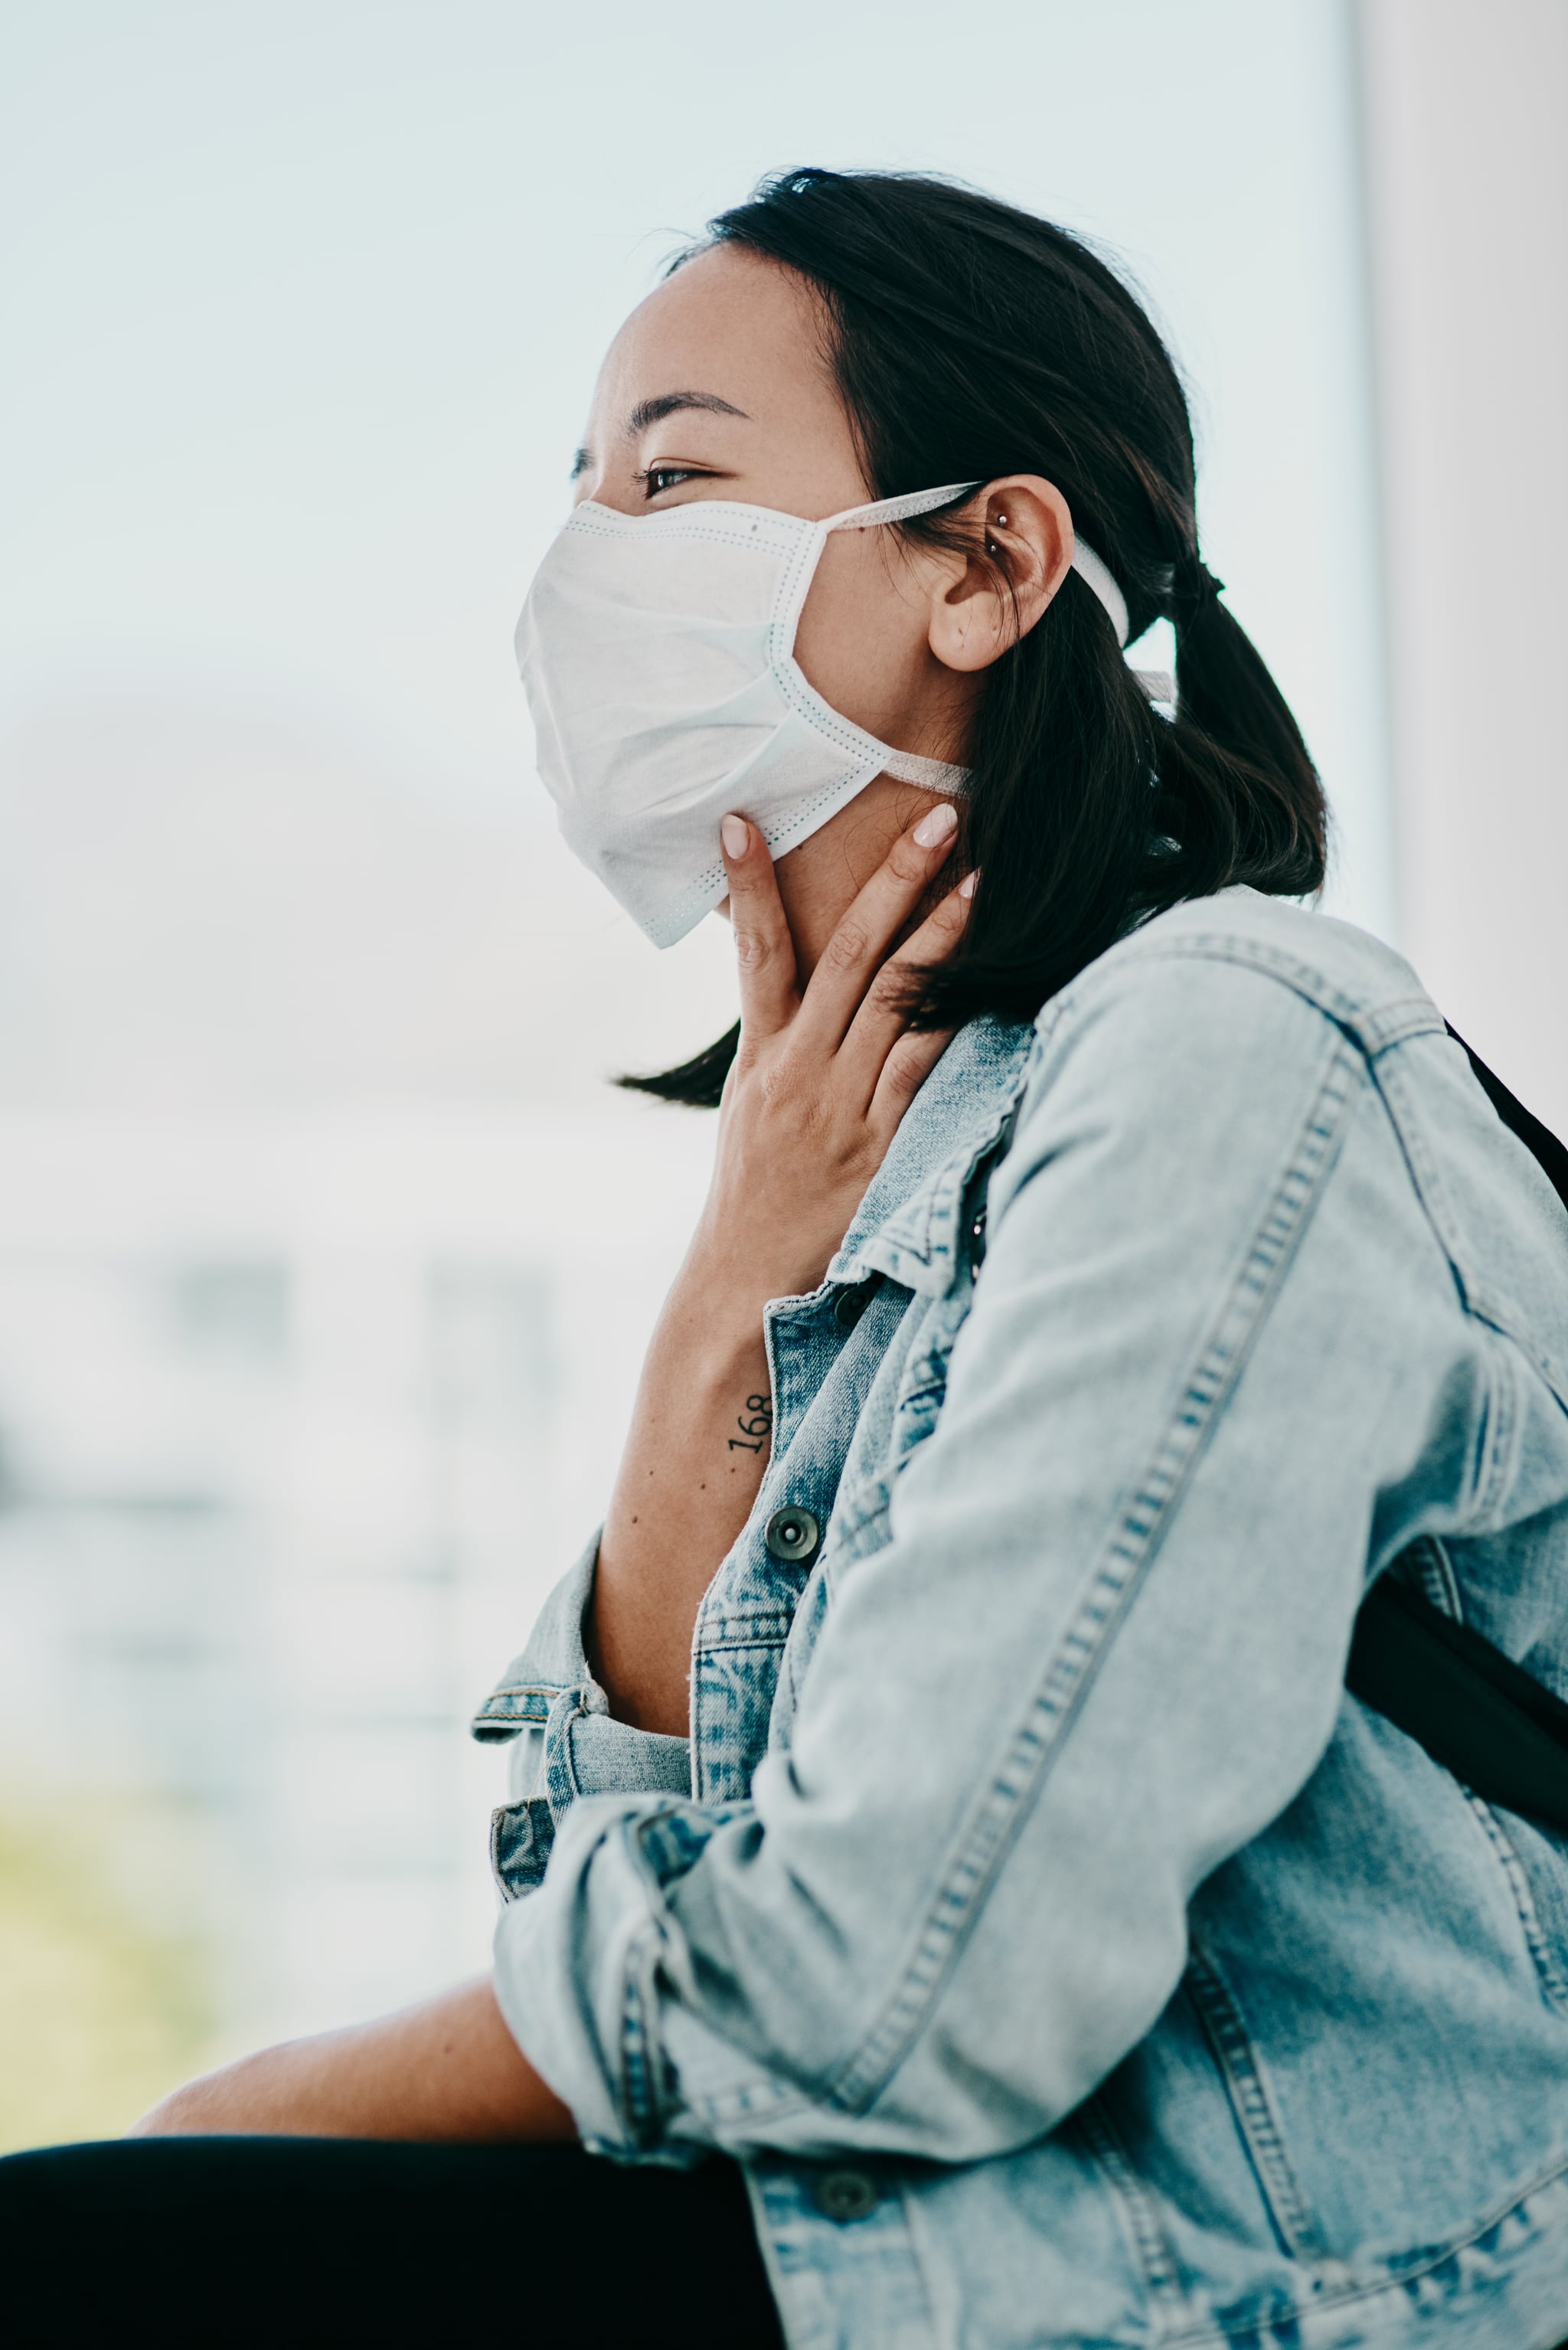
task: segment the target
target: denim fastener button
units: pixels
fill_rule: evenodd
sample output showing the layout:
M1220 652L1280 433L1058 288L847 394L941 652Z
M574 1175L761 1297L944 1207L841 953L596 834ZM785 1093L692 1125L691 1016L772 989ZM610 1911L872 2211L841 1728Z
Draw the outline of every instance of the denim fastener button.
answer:
M834 1305L834 1315L838 1326L846 1331L854 1328L863 1315L877 1284L877 1276L873 1277L840 1290Z
M785 1506L775 1510L762 1532L762 1536L774 1558L786 1558L793 1567L807 1558L813 1558L824 1533L808 1509L802 1509L798 1502L785 1502Z
M824 2173L816 2184L816 2204L825 2216L837 2223L846 2223L866 2218L880 2200L875 2181L863 2170L837 2168Z
M789 1563L803 1563L813 1558L820 1544L820 1528L816 1517L808 1510L794 1504L786 1504L770 1517L764 1531L765 1546L774 1557Z

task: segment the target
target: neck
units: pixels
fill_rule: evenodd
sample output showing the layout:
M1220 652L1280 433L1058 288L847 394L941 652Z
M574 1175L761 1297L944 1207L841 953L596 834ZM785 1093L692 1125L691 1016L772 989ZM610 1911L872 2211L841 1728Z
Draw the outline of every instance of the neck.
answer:
M941 796L881 774L805 841L779 859L775 869L781 898L795 944L800 983L804 987L824 950L861 889L885 859L898 837Z

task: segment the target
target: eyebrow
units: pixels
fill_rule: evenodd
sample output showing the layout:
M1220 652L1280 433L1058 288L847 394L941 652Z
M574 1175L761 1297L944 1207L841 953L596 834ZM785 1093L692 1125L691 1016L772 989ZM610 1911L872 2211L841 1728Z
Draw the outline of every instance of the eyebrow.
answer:
M679 411L695 410L734 417L743 421L750 421L744 412L716 394L696 390L683 390L664 395L640 402L631 411L627 422L628 435L635 436L652 425Z
M697 411L733 417L742 421L751 421L747 414L717 394L693 390L687 390L658 396L638 403L627 416L626 435L631 439L670 416L684 411ZM592 452L585 446L575 451L571 471L574 479L592 464Z

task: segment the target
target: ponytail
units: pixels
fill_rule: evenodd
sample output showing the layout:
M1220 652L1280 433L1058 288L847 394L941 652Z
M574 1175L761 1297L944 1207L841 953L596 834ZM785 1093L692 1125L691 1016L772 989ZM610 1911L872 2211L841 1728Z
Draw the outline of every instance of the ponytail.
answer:
M1303 895L1321 888L1325 864L1325 815L1318 778L1295 719L1251 640L1220 600L1222 586L1193 553L1170 600L1177 646L1178 701L1160 773L1214 812L1229 810L1227 853L1220 856L1210 890L1236 878L1272 894Z

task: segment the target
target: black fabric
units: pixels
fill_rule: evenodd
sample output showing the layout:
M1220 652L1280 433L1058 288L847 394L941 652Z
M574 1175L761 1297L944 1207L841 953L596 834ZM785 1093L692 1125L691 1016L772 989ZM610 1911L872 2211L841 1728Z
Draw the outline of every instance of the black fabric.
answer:
M1483 1800L1568 1832L1568 1707L1478 1632L1450 1617L1409 1587L1385 1575L1369 1592L1358 1614L1345 1679L1351 1693L1386 1717Z
M1385 1575L1367 1596L1358 1615L1345 1675L1350 1692L1388 1719L1482 1799L1560 1830L1568 1830L1568 1708L1483 1636L1448 1617L1416 1591ZM1568 1208L1568 1148L1513 1095L1447 1023L1502 1123L1526 1146Z
M784 2350L740 2169L718 2158L691 2171L619 2167L572 2147L434 2146L317 2139L220 2137L131 2140L48 2148L0 2159L0 2341L36 2350L137 2339L225 2350L314 2342L389 2345L522 2341L607 2350Z
M1568 1147L1528 1109L1466 1043L1450 1024L1445 1023L1448 1034L1465 1052L1477 1079L1501 1120L1534 1157L1564 1205L1568 1209Z

